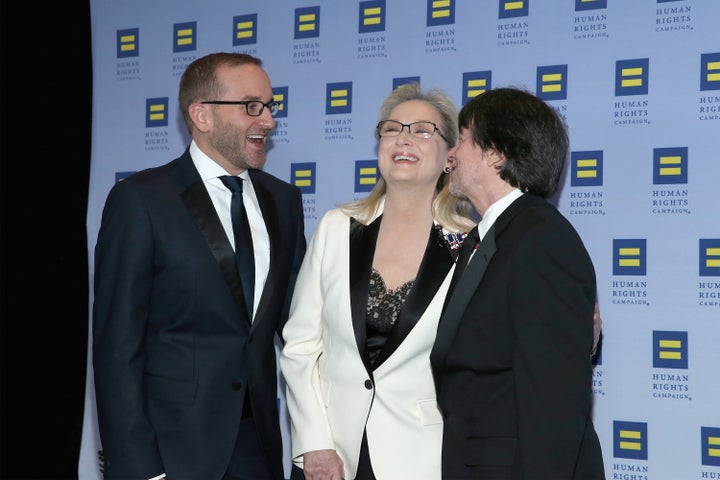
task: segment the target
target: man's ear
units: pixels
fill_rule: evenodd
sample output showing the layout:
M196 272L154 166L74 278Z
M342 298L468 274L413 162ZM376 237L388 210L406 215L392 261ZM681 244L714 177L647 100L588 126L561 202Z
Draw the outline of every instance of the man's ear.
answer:
M486 151L485 160L486 164L491 167L500 168L505 162L505 156L494 149L490 150Z
M212 126L213 119L210 110L210 106L196 102L191 104L188 109L190 117L196 129L204 133L208 131Z

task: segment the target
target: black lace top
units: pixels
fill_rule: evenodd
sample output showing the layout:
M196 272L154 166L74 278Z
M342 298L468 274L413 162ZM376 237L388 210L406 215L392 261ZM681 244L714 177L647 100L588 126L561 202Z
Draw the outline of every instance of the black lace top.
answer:
M400 286L396 289L392 290L387 289L384 280L378 271L373 268L371 273L369 287L367 311L367 323L368 327L373 329L377 332L386 334L390 332L398 317L403 303L414 284L414 280L409 281Z
M379 272L373 268L370 276L366 314L367 342L367 353L373 366L380 351L384 345L398 318L403 304L414 286L415 280L411 280L393 290L389 290ZM446 245L454 258L466 234L462 233L455 233L445 234L438 224L433 227L435 239L442 245Z
M393 290L389 290L379 272L372 268L369 285L366 321L367 335L367 350L371 363L374 364L379 353L386 342L388 336L395 324L403 304L414 284L413 279Z

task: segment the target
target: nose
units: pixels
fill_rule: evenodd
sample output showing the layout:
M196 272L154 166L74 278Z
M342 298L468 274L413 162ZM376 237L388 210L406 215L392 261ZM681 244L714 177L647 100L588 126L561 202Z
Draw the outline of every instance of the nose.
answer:
M399 134L395 137L396 139L396 143L401 144L407 144L408 142L412 137L410 133L410 127L407 125L402 125Z
M259 120L261 124L264 128L273 129L276 125L274 118L271 113L269 108L264 108L260 116L259 115Z

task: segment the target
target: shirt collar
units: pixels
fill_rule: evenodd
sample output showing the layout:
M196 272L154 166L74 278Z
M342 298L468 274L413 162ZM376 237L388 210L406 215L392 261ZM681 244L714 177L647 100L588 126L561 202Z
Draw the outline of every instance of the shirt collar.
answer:
M479 237L482 240L489 229L504 210L518 198L523 195L522 191L516 188L498 200L489 207L483 216L478 226Z

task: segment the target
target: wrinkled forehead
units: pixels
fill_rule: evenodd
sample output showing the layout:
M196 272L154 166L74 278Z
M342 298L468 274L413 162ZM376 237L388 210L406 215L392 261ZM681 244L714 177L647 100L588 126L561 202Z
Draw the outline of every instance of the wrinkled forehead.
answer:
M432 105L425 101L419 100L410 100L401 103L394 107L390 112L388 116L388 120L394 120L406 123L410 123L418 121L429 121L439 125L441 124L441 117L438 111Z

